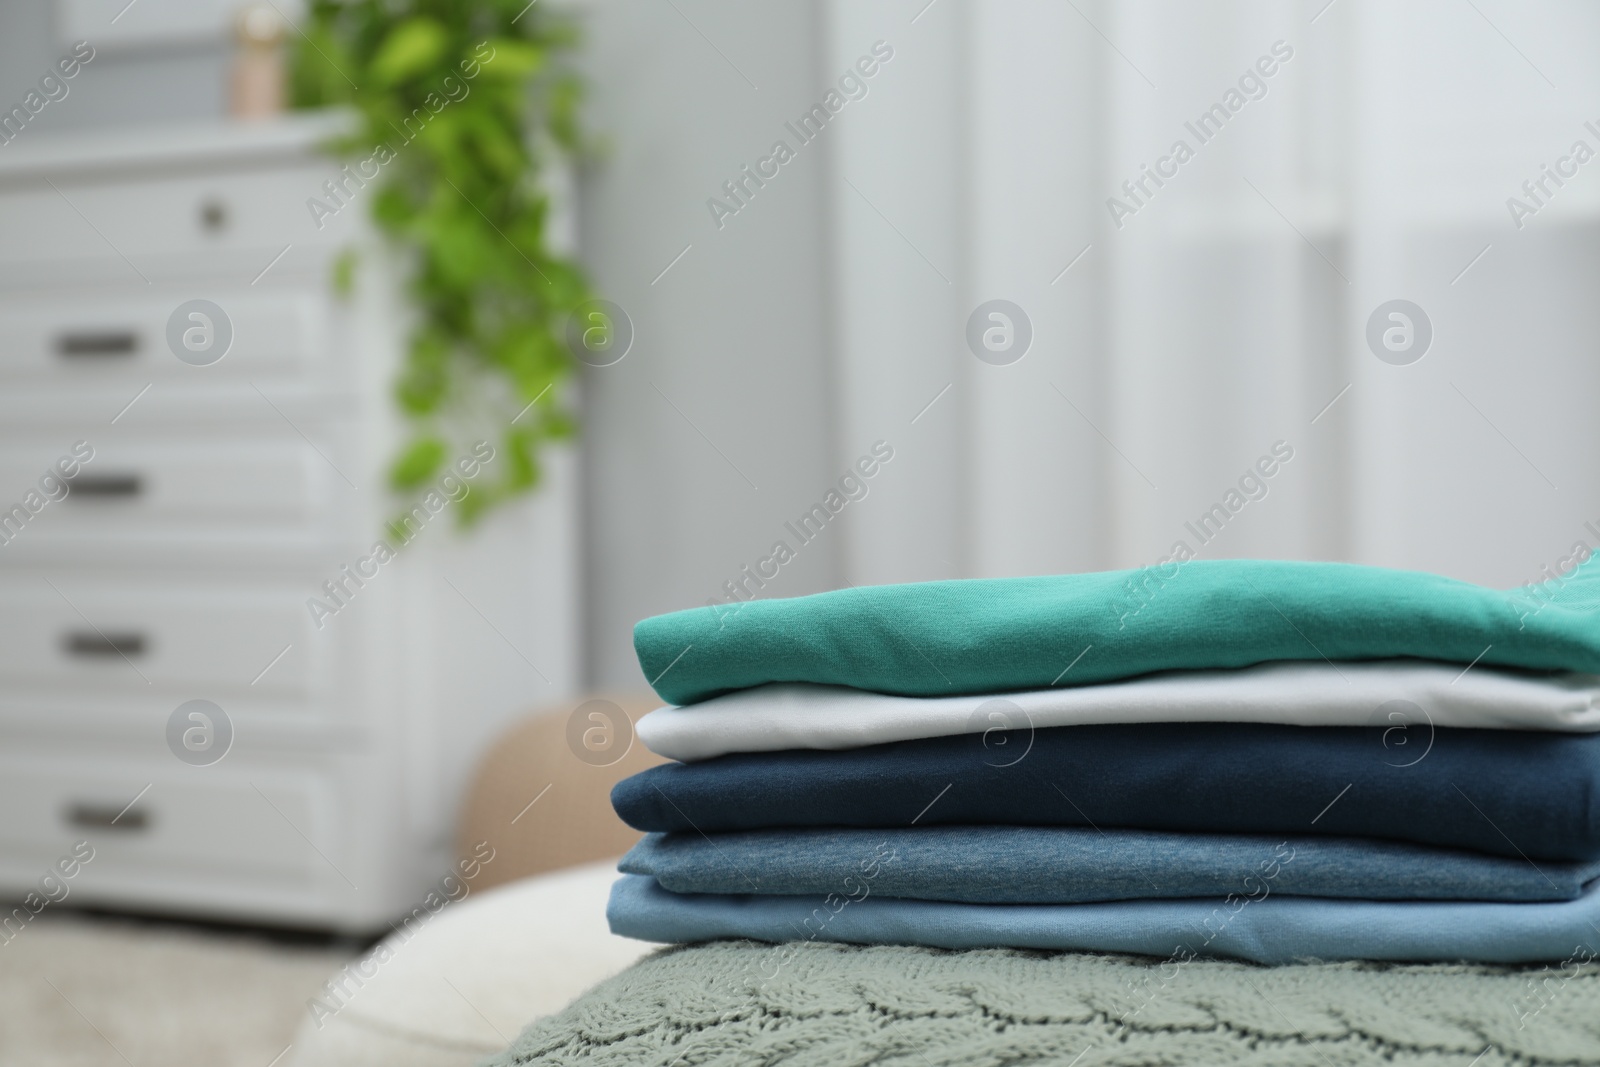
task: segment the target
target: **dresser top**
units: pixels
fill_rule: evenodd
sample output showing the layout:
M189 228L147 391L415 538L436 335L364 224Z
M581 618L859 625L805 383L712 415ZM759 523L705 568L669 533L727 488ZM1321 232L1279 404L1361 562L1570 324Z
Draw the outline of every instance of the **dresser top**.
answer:
M223 168L270 159L285 159L317 154L325 141L355 128L355 115L346 109L310 112L292 112L282 117L255 121L211 120L121 126L57 133L27 129L12 142L0 145L0 183L35 182L60 176L68 178L95 174Z

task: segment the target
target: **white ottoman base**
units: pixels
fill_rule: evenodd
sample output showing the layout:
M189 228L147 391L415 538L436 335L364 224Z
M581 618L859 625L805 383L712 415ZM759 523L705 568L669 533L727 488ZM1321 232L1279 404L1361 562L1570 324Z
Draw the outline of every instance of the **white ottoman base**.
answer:
M466 1067L505 1047L527 1023L560 1010L587 988L625 968L655 946L611 935L603 915L609 887L616 877L614 859L504 885L446 906L408 939L393 934L363 957L366 979L352 966L333 976L335 985L308 1014L286 1062L294 1067Z

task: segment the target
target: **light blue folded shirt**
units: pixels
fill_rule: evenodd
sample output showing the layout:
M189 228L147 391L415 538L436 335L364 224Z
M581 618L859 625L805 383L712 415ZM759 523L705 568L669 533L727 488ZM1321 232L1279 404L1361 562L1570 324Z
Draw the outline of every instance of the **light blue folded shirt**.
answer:
M647 835L618 864L623 873L653 876L668 891L683 893L798 895L856 894L863 885L875 896L972 903L1057 904L1136 899L1213 897L1258 893L1263 885L1273 894L1338 898L1526 901L1573 899L1600 873L1600 861L1531 863L1523 859L1388 840L1311 835L1200 834L1114 828L1012 826L929 826L879 829L829 828Z
M666 943L737 939L776 942L822 940L864 944L901 944L956 949L999 947L1140 954L1182 962L1195 957L1231 957L1269 965L1309 960L1459 961L1509 964L1593 958L1600 953L1600 882L1572 901L1527 903L1346 900L1290 896L1272 892L1271 880L1257 883L1257 890L1220 899L1142 900L1079 904L977 904L905 900L873 894L869 884L816 897L669 893L648 876L624 875L613 887L607 911L612 931L620 936Z

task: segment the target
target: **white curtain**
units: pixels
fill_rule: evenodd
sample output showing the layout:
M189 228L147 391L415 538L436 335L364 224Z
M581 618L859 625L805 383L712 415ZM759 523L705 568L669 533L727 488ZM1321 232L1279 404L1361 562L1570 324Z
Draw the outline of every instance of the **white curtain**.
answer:
M841 563L847 583L1069 571L1155 562L1181 541L1199 557L1328 558L1433 570L1506 587L1536 578L1580 540L1600 549L1600 428L1591 414L1600 383L1594 291L1600 280L1600 162L1575 162L1575 141L1600 151L1600 66L1600 11L1577 3L1527 7L1488 0L1391 4L1351 0L1297 4L982 0L865 4L831 0L825 24L825 71L843 70L881 39L896 55L829 133L836 449L850 459L880 437L894 443L896 459L852 518ZM963 337L969 313L993 298L1019 305L1032 325L1032 345L1021 360L1001 367L977 360ZM1376 355L1366 339L1369 317L1395 299L1422 309L1382 324L1433 335L1424 355ZM1507 204L1546 165L1571 174L1559 186L1546 177L1535 213L1516 219ZM1171 159L1180 140L1193 156Z

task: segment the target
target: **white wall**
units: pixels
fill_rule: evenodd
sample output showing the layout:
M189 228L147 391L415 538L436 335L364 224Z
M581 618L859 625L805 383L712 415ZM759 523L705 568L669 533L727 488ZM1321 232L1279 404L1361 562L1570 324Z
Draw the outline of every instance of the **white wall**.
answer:
M174 45L117 48L108 16L106 33L83 35L97 50L94 58L71 83L67 98L46 108L30 126L29 137L52 130L90 129L178 119L217 117L226 111L227 55L221 46L188 40ZM16 105L59 56L71 51L61 36L69 26L57 19L53 0L9 0L0 6L0 100L6 109ZM118 27L134 26L149 13L136 5L118 20ZM183 0L159 0L167 9ZM122 5L110 7L113 17Z
M637 330L633 351L618 364L585 373L591 675L605 684L643 684L631 647L631 626L646 615L703 604L770 550L789 521L820 499L843 468L830 446L834 414L824 256L832 191L824 181L832 128L806 147L719 230L705 201L787 134L782 123L805 112L818 97L818 12L807 4L750 5L694 0L603 0L588 8L593 128L611 143L610 155L586 176L582 231L596 287L627 310ZM784 566L762 595L795 595L833 587L842 540L831 528Z

